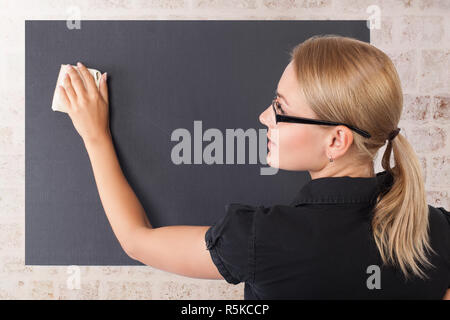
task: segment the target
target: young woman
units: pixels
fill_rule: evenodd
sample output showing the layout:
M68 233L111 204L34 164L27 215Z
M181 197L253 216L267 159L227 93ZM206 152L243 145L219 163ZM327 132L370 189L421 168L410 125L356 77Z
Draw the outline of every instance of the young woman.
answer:
M402 111L402 91L398 74L388 56L370 44L355 39L333 35L313 37L295 47L277 87L277 95L270 106L260 115L260 121L268 127L269 151L267 161L274 168L309 171L312 180L302 187L290 205L256 206L233 203L228 206L226 214L212 226L173 226L153 228L135 194L125 178L116 157L108 121L108 93L105 73L98 90L88 70L80 63L81 77L71 67L60 91L74 125L83 140L91 162L101 201L112 228L125 252L132 258L155 268L190 277L209 279L223 279L234 284L245 282L245 299L363 299L450 298L450 212L427 205L421 168L413 149L397 127ZM383 172L375 174L373 162L377 152L387 142L387 146L382 159ZM391 153L396 166L391 166Z

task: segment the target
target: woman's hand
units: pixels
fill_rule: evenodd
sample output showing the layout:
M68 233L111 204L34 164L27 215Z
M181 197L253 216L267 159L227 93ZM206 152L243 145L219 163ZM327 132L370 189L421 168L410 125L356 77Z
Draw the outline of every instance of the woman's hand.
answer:
M111 137L109 126L109 117L108 90L106 80L106 72L101 77L99 88L98 90L93 77L85 66L79 62L77 66L81 76L78 73L72 66L67 65L67 72L63 80L64 86L59 86L61 101L67 107L69 115L75 128L82 138L85 144L90 143L95 143Z

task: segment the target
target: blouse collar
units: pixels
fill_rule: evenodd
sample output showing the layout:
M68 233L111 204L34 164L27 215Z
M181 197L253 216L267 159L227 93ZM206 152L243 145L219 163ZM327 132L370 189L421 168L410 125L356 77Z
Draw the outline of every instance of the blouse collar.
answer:
M375 202L377 197L380 192L385 191L392 185L392 175L384 171L378 173L373 177L351 177L347 176L339 177L324 177L311 180L304 185L291 203L290 206L296 206L304 204L316 204L361 203L366 203Z

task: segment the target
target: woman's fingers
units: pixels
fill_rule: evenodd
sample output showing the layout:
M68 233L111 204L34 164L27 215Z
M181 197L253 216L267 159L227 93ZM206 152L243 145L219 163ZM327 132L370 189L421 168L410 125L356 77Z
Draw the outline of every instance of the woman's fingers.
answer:
M77 96L84 96L82 95L86 93L86 90L83 81L80 76L78 72L70 65L66 65L68 66L67 70L67 74L70 76L70 80L73 85L73 87Z
M107 78L107 73L104 73L101 78L99 88L100 93L105 102L108 104L108 95Z
M66 92L66 91L63 86L58 86L59 92L59 96L61 100L61 101L67 108L70 112L72 109L72 108L70 100Z
M63 83L64 83L65 92L66 92L71 104L76 103L77 97L76 93L72 85L70 76L67 73L64 77Z
M84 83L88 92L94 92L98 91L95 81L92 75L89 71L82 63L78 62L77 65L81 75L84 81Z

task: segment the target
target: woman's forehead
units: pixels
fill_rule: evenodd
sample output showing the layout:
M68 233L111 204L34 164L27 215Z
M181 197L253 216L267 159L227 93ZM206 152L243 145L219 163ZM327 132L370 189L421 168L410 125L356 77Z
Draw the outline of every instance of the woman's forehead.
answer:
M291 110L300 116L304 116L315 117L315 114L309 106L299 86L297 76L295 72L294 65L291 61L285 69L280 79L277 88L277 92L285 98L283 99Z
M299 88L297 79L292 63L289 63L287 67L285 69L279 81L278 86L278 92L282 94L286 99L290 100L289 97L292 97L292 99L295 99L295 96L299 94Z

